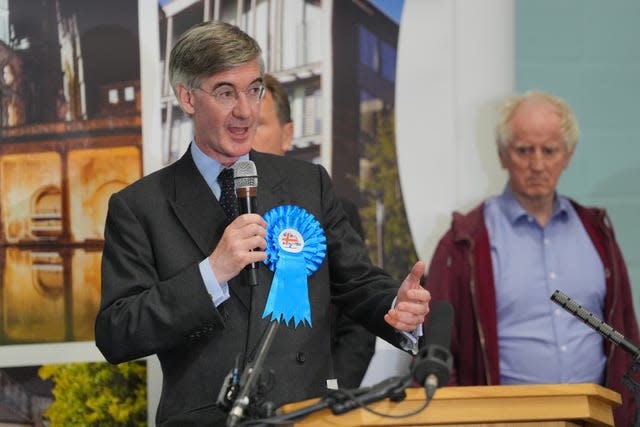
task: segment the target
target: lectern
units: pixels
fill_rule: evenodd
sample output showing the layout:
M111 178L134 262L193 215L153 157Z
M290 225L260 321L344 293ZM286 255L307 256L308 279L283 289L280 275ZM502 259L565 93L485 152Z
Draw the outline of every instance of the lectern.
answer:
M518 426L522 427L545 426L563 427L586 426L614 426L613 408L622 402L619 394L611 390L595 384L560 384L556 385L525 385L446 387L438 389L428 408L416 416L398 419L382 417L360 409L338 416L333 415L328 408L290 425L296 427L339 427L374 426L475 426ZM424 391L419 388L408 388L406 400L394 403L387 400L369 405L378 412L396 415L410 412L418 408L423 404L425 397ZM310 405L314 400L289 404L282 407L282 412L287 413Z

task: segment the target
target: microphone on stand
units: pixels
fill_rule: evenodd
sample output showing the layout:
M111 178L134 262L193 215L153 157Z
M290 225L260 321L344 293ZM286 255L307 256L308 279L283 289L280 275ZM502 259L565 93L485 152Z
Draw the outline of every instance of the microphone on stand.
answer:
M234 177L234 181L240 214L253 213L257 213L257 193L258 179L256 166L253 161L247 160L237 162L233 165ZM251 286L258 286L258 268L257 263L250 263L245 268L248 274L248 284Z
M453 359L449 349L451 340L451 335L453 320L453 309L450 303L444 300L439 300L434 303L429 315L429 322L425 334L424 346L420 350L416 357L412 372L414 380L426 388L427 399L431 399L435 393L436 389L441 386L447 384L452 367Z
M227 419L226 427L235 427L245 418L247 408L252 404L253 393L263 369L264 362L268 354L280 323L273 320L270 324L266 334L261 342L255 361L247 365L241 375L238 386L239 386L238 392L231 406Z
M633 356L636 361L640 355L640 348L631 342L619 332L604 322L560 291L556 290L551 296L550 299L557 304L592 328L605 338L611 341Z

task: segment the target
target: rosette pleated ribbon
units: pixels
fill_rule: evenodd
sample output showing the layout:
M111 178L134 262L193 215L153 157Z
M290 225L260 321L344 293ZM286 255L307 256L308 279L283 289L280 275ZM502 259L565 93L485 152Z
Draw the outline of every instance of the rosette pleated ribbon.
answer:
M274 276L263 314L263 318L271 315L271 320L282 321L288 325L292 321L295 328L303 321L307 326L312 327L307 278L317 270L323 261L326 253L326 238L324 232L319 223L312 214L299 207L291 205L282 205L269 210L264 216L267 225L267 257L264 262L274 273Z

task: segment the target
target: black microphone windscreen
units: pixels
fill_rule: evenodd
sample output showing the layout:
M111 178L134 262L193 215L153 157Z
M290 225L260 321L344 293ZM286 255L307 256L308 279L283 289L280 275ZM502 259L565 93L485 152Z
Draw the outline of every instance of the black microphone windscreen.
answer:
M428 324L425 333L424 344L425 346L435 344L446 348L450 348L452 325L453 327L453 308L449 301L443 300L439 300L434 303L428 316Z
M452 358L449 349L451 341L451 336L453 324L453 307L447 300L438 300L433 304L428 316L428 324L425 333L423 345L415 359L413 374L414 380L421 384L423 384L428 375L437 375L440 386L446 384L450 374Z
M235 188L243 187L257 187L258 183L257 170L254 162L250 160L245 160L236 162L233 166Z

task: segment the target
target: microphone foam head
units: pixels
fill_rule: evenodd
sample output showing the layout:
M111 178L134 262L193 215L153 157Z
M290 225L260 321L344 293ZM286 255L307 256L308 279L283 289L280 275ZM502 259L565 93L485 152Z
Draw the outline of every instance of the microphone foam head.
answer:
M438 379L439 386L447 384L453 363L453 359L449 349L450 345L453 322L453 308L449 302L445 300L438 300L433 304L429 315L428 323L424 337L424 344L415 358L412 372L413 378L422 385L429 375L435 375Z
M232 167L234 172L234 181L236 188L241 187L257 187L258 183L257 170L254 162L249 160L245 160L236 162Z

